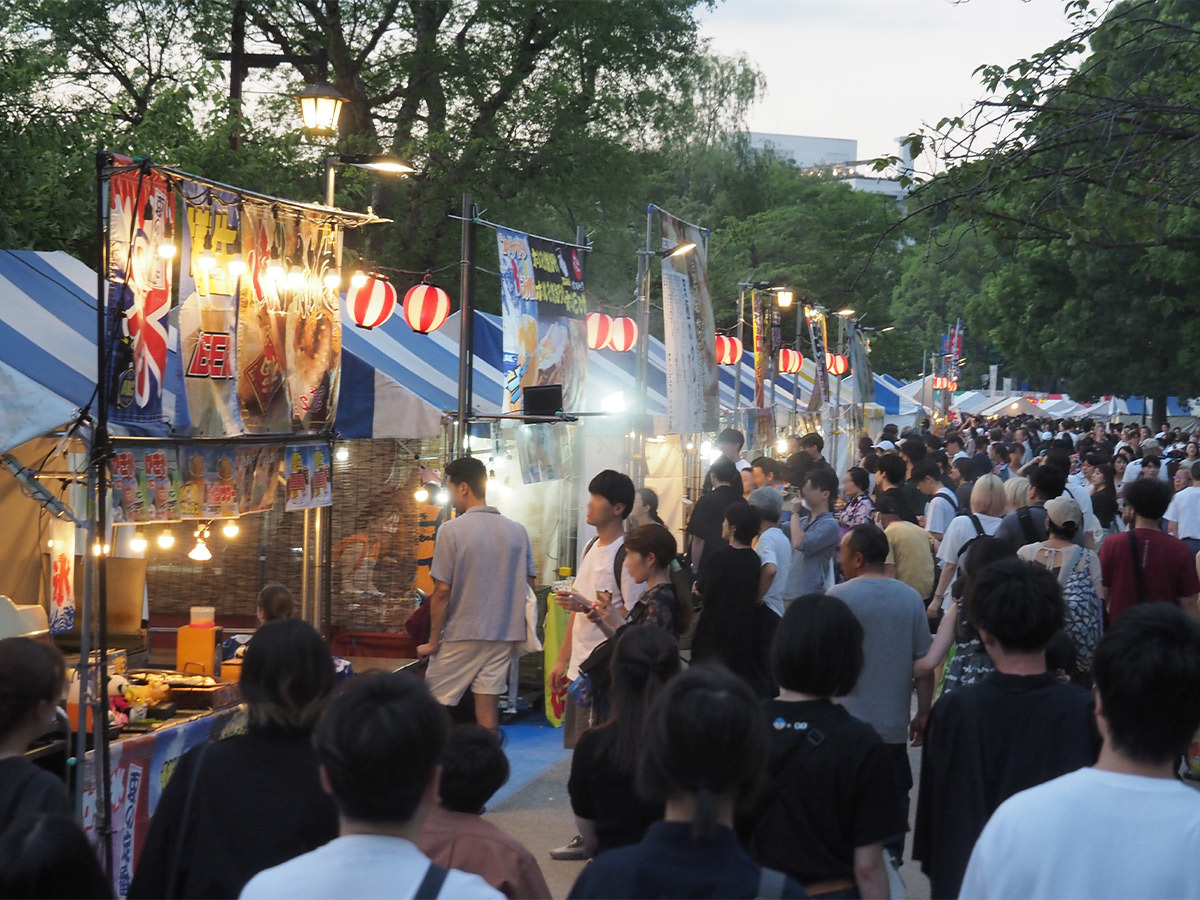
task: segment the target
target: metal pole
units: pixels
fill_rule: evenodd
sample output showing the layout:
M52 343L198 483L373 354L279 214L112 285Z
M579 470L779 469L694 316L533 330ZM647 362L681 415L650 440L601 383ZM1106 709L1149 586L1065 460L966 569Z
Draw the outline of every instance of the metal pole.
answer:
M797 433L798 398L799 388L799 371L793 377L793 395L790 430L791 435ZM797 307L795 350L799 353L801 348L802 324L805 318L806 304L801 300Z
M637 394L635 403L636 417L632 431L634 441L630 454L634 484L643 484L646 473L646 417L648 386L648 368L650 305L650 280L652 276L653 242L653 205L648 205L646 221L646 247L639 252L638 279L638 346L635 388Z
M476 212L471 193L464 193L462 211L462 255L460 265L460 341L458 387L457 431L455 445L455 458L466 454L469 444L467 432L473 397L472 373L473 367L473 307L474 285L473 271L474 259L474 233Z
M98 271L97 338L97 419L91 457L97 488L94 516L96 524L96 541L102 544L108 529L106 504L108 488L107 472L109 383L106 377L107 341L106 300L103 289L106 253L105 249L103 171L110 159L105 153L99 153L96 158L97 178ZM111 814L107 718L108 708L107 689L97 686L98 708L93 720L95 755L102 776L98 780L98 832L102 843L105 872L112 873ZM102 675L98 684L107 685L106 669L108 644L107 612L106 557L102 552L96 561L98 577L97 596L98 650ZM134 211L139 208L141 196L134 199ZM93 552L91 546L84 552Z
M837 384L835 390L833 427L832 432L832 454L834 465L838 465L839 438L842 425L842 417L840 401L844 373L837 376ZM838 315L839 325L838 332L837 349L838 355L842 354L845 323L844 317Z
M740 407L742 376L742 359L740 356L735 362L735 391L733 415L735 428L738 424L738 411ZM744 348L744 320L745 284L739 284L739 295L737 337L740 345Z
M301 620L309 622L309 596L311 553L310 547L311 523L311 509L305 508L303 514L302 560L301 583Z
M241 148L241 128L243 89L243 83L246 73L244 56L245 44L246 9L245 0L235 0L231 33L230 78L229 98L233 123L233 130L230 137L231 150L238 152Z
M335 154L324 158L325 194L325 206L332 208L335 206L336 167L338 158Z
M323 546L323 530L324 508L318 508L314 510L313 523L314 548L313 555L312 626L320 633L322 622L321 612L322 582L322 564L324 559Z

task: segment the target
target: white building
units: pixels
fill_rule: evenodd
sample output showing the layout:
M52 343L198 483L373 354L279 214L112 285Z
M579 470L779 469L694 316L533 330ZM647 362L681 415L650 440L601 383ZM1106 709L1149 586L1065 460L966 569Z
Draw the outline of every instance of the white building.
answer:
M857 140L806 136L748 132L750 147L755 150L771 150L778 156L794 163L798 168L817 174L824 174L848 184L855 190L887 196L898 201L904 196L905 190L898 181L899 174L912 174L912 157L902 144L897 154L901 161L895 173L882 176L873 169L873 160L858 160Z

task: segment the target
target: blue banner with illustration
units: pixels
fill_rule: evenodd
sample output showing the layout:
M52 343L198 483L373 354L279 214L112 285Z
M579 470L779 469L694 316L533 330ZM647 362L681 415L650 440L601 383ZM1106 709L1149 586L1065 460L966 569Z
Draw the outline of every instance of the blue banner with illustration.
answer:
M576 246L552 241L503 228L497 229L503 317L503 360L506 382L504 411L522 411L525 387L562 384L564 410L581 411L585 400L587 371L587 350L585 274L585 251Z

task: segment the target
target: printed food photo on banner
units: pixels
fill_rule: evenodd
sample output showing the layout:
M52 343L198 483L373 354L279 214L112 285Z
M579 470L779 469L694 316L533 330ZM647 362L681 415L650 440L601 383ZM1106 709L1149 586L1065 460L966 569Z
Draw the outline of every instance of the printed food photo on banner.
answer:
M236 195L189 181L180 183L184 200L183 255L180 273L179 341L184 403L177 402L175 426L179 432L208 436L235 435L243 432L236 391L237 294L241 265L239 233L240 215Z
M324 284L325 272L339 268L341 237L339 228L291 214L278 214L268 209L247 207L242 216L242 244L249 249L247 274L242 278L238 316L238 395L244 428L253 434L317 430L333 422L340 382L341 334L340 299L336 289Z

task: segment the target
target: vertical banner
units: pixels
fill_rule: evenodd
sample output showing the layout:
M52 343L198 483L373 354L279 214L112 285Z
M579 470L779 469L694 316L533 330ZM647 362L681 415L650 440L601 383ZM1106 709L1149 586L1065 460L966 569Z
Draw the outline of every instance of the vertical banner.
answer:
M237 391L243 427L249 433L313 432L333 424L341 372L341 320L339 291L324 284L325 273L338 269L341 252L341 234L338 226L312 220L291 209L245 207L240 218L241 245L248 271L241 278L237 319Z
M50 581L49 630L52 635L66 634L73 630L75 623L74 575L75 559L76 526L69 521L55 519L50 522Z
M716 430L719 425L718 373L714 342L715 328L707 266L707 240L704 231L663 212L661 218L663 247L668 248L691 242L696 248L688 253L663 259L662 264L668 415L668 434L686 434Z
M284 448L277 446L263 446L259 447L239 448L236 452L236 467L238 482L238 511L240 515L268 511L273 508L284 460Z
M184 473L181 491L180 511L183 518L195 518L204 519L237 517L239 513L239 496L237 470L237 451L230 446L219 448L181 447L179 452L180 466Z
M766 336L766 318L762 293L755 290L751 292L755 383L754 388L754 404L756 408L761 409L765 407L765 385L767 377L768 359Z
M815 312L810 313L806 307L805 312L807 320L814 364L814 383L807 407L809 412L820 410L829 397L826 341L824 317Z
M505 412L522 410L524 387L562 384L564 410L581 410L585 402L587 367L585 252L578 247L534 237L508 229L497 228L503 316L503 350L506 381Z
M570 614L555 603L549 602L544 625L543 651L544 655L544 679L545 715L552 727L561 727L566 703L574 701L567 696L566 687L552 686L549 682L549 675L557 662L558 654L564 638Z
M113 422L143 426L164 424L162 397L168 358L168 319L171 302L172 256L174 233L174 198L164 178L147 167L113 174L108 183L107 279L108 285L106 328L109 353L105 379L110 398L110 415ZM114 156L115 165L129 165L133 160Z
M849 332L850 354L850 363L852 370L852 381L854 392L854 399L856 403L874 402L874 381L869 359L869 346L864 333L851 319L847 324Z
M179 359L175 426L177 432L208 436L237 435L243 431L237 392L237 347L238 270L230 271L230 263L240 251L239 231L240 213L236 195L185 180L180 187L184 202L182 261L180 270Z

